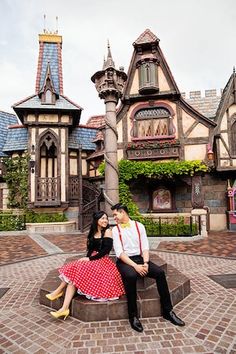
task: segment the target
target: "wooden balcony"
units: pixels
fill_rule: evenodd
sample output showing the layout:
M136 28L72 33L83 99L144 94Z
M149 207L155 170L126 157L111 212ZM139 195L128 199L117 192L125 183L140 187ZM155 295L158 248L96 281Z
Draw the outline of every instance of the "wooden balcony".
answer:
M34 204L37 206L60 206L61 203L60 198L60 178L59 176L57 177L38 177L36 180L36 199Z

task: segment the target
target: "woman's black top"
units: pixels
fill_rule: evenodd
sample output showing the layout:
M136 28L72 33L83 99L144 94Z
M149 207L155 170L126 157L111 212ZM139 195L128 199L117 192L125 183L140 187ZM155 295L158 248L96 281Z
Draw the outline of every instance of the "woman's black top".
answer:
M109 254L112 248L113 244L113 239L109 237L104 237L100 238L93 238L90 242L89 249L87 253L87 258L88 256L90 260L96 260L101 258L104 256ZM95 255L91 255L93 251L97 251L98 253Z

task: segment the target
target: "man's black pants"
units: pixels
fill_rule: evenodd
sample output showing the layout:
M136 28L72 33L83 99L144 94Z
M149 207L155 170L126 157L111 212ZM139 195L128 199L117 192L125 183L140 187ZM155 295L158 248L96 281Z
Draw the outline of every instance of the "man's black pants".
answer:
M132 266L126 264L119 259L117 261L117 267L121 275L124 285L126 293L128 304L128 310L129 318L133 318L134 316L138 317L137 302L137 281L138 277L141 277L135 270ZM154 262L149 261L149 267L148 272L146 276L155 279L160 298L162 314L167 313L171 311L173 307L171 301L168 286L166 279L165 272L158 266ZM138 264L143 264L143 258L140 256L131 256L130 259Z

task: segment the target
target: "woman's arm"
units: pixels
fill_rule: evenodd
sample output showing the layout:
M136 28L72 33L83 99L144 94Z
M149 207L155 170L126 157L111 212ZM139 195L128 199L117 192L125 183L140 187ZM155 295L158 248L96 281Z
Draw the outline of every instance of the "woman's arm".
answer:
M111 230L107 229L105 233L104 237L102 241L102 247L100 251L95 255L93 256L89 256L89 260L96 260L101 258L106 255L110 253L111 250L113 245L113 241L112 237Z

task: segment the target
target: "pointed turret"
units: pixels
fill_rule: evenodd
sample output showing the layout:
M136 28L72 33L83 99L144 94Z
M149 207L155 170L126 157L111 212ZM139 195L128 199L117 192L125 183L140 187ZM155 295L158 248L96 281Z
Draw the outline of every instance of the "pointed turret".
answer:
M104 70L111 67L114 68L115 68L115 64L112 57L110 46L109 41L108 42L108 46L107 44L108 50L107 58L106 62L104 58L104 62L103 69Z
M36 92L37 94L41 91L44 84L48 69L48 65L50 65L51 79L53 86L55 90L55 93L59 94L63 94L63 88L62 65L62 37L56 33L45 33L39 35L39 52L37 73L36 80Z

